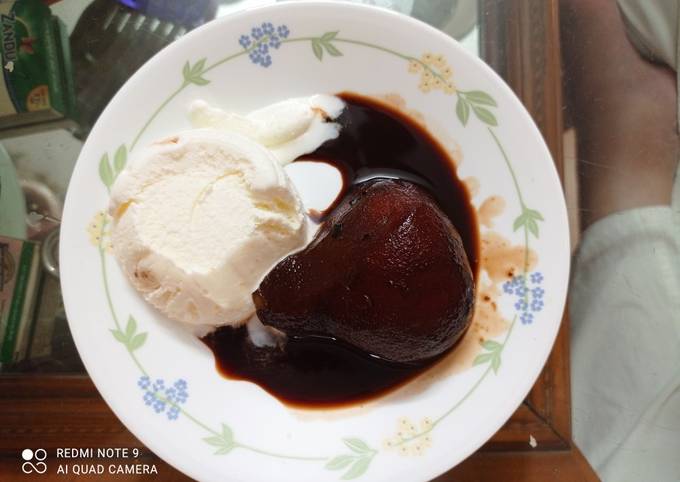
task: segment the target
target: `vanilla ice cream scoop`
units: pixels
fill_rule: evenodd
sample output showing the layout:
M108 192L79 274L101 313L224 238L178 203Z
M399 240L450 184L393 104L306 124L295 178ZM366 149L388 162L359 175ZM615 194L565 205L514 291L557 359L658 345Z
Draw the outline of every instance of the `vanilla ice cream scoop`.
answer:
M264 147L240 135L202 129L182 133L153 145L142 154L141 161L121 174L112 189L110 211L114 219L112 238L115 254L128 278L149 302L172 319L196 325L237 325L247 321L254 311L251 294L267 271L284 256L304 246L307 238L305 217L299 197L274 155Z
M324 142L338 135L339 126L328 121L338 116L345 104L339 99L331 96L315 96L281 102L244 116L225 112L200 101L193 103L191 110L193 124L201 128L184 132L155 143L136 155L117 179L111 190L110 213L113 218L112 239L114 252L124 272L144 298L173 320L205 327L228 325L237 326L246 322L255 312L252 295L263 277L284 257L304 247L312 235L298 193L281 166L302 154L312 151Z

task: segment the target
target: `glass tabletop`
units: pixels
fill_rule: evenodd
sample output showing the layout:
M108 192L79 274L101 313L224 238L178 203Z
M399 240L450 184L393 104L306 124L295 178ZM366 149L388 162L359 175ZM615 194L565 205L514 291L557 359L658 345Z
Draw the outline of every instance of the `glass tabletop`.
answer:
M610 480L623 480L631 464L643 467L655 460L658 477L640 476L640 480L675 480L663 470L679 470L677 412L679 394L680 332L677 321L679 276L675 273L680 244L677 231L680 189L676 174L678 150L677 50L678 2L673 0L365 0L356 2L387 7L423 20L458 40L467 50L488 62L513 88L537 122L553 154L564 187L574 256L568 302L571 322L571 340L556 343L560 366L538 381L563 390L529 398L530 410L548 419L552 414L549 403L566 400L558 436L570 437L572 420L575 439L593 465ZM30 24L14 26L17 51L3 49L2 70L27 73L15 84L0 87L0 314L13 310L13 336L8 340L6 322L0 328L0 378L70 375L87 382L86 374L70 334L59 287L58 260L59 224L69 180L84 141L108 102L128 78L158 51L203 23L243 9L277 2L273 0L62 0L21 0L0 3L3 24L11 20L10 8L20 8ZM656 457L616 457L618 446L634 454L639 440L655 444L645 449ZM641 439L637 422L641 414L654 420L644 430L657 430L651 438ZM24 273L21 290L5 281L14 273ZM35 53L36 62L24 64L17 52ZM19 262L9 262L11 251Z
M573 418L575 436L591 462L605 464L597 457L602 443L616 446L635 425L621 425L613 438L595 436L592 431L609 432L606 422L614 412L605 402L590 410L605 382L618 397L630 399L622 390L635 391L640 384L613 383L626 377L622 369L649 381L648 394L667 381L680 363L679 335L658 320L675 319L675 277L668 267L677 256L675 229L675 168L677 160L677 108L675 47L654 44L649 19L673 18L673 13L642 14L641 2L627 0L596 2L581 0L355 0L390 8L426 22L458 40L468 51L483 58L510 84L534 117L552 151L562 181L567 205L575 264L569 298L572 340L556 342L561 364L538 381L548 387L542 394L529 395L528 407L498 446L518 448L507 440L531 440L522 416L553 417L552 402L566 407L546 431L569 440ZM58 269L59 224L69 180L81 149L100 113L126 80L159 50L208 21L247 8L276 3L276 0L197 0L189 3L178 0L22 0L0 3L0 14L20 3L27 18L43 21L44 37L17 33L16 49L45 55L44 64L22 65L4 49L2 67L7 72L24 69L27 75L13 91L22 93L19 101L0 87L0 249L0 313L9 312L18 289L6 283L7 273L23 273L22 309L14 308L12 337L8 341L6 323L0 326L0 379L21 380L36 375L88 379L69 331L60 291ZM634 321L648 316L665 334L653 356L633 342L644 337ZM619 343L645 363L621 364ZM540 481L541 463L524 468ZM612 337L624 320L627 337ZM547 474L552 475L559 462L550 462ZM619 304L600 303L602 299L620 300ZM574 410L570 401L570 371ZM10 250L18 261L8 262ZM632 397L642 406L644 397Z

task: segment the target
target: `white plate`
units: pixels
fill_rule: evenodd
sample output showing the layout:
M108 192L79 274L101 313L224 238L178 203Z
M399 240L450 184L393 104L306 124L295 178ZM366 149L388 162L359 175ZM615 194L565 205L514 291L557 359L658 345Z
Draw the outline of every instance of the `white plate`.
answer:
M569 262L567 219L561 189L549 152L526 110L493 71L450 38L418 21L384 10L349 4L315 3L285 3L241 13L209 23L163 50L127 82L103 113L89 137L76 166L67 197L61 236L62 284L69 322L82 359L101 394L128 428L155 453L197 480L253 480L312 481L351 479L378 481L429 480L463 460L498 430L524 398L542 368L557 333L565 299ZM108 248L106 208L108 199L107 187L125 163L128 153L155 139L189 127L186 110L192 100L201 98L229 110L246 111L289 97L349 90L376 97L392 93L391 100L422 114L429 127L461 158L458 175L477 191L473 199L490 225L482 226L482 285L493 275L493 288L484 289L476 310L478 326L493 328L489 333L472 330L461 348L445 362L398 392L361 407L339 412L307 412L289 409L255 384L226 380L215 371L212 353L199 341L149 307L126 282ZM244 50L252 48L253 36L271 43L263 56ZM303 184L325 188L313 179L301 179ZM516 277L508 281L506 272L514 266ZM491 219L501 203L505 208Z

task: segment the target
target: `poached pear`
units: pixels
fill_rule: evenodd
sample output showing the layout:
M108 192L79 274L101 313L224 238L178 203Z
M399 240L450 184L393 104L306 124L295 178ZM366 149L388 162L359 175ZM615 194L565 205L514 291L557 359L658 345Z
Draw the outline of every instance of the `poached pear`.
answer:
M283 259L268 273L253 296L260 320L293 338L322 337L342 342L386 362L409 364L424 362L444 353L456 343L470 325L474 302L474 279L459 233L426 190L411 182L393 179L375 179L357 184L329 216L306 248Z

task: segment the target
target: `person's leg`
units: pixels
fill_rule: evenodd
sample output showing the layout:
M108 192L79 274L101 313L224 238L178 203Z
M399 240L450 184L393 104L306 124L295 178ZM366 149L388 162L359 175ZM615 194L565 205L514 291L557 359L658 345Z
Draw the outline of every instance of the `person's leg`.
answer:
M627 38L623 22L615 0L561 0L562 47L567 98L577 132L580 201L583 228L611 213L637 207L670 203L674 175L677 163L678 141L676 118L677 93L675 86L675 73L666 67L654 64L642 58Z

